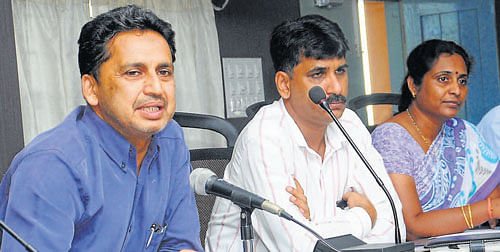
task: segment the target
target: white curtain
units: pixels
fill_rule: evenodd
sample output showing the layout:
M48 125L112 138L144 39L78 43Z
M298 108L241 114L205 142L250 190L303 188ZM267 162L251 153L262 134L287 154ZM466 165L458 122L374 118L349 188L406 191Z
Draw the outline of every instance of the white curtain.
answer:
M12 0L22 112L25 144L29 142L37 135L55 126L63 120L65 116L77 106L85 103L81 93L80 77L77 58L78 48L77 42L81 26L90 20L89 13L89 5L87 0ZM93 0L91 4L94 16L120 6L133 4L150 9L161 18L171 23L176 34L176 57L175 68L177 111L194 112L224 117L223 91L219 49L214 14L210 0L145 0L127 1ZM189 148L216 147L225 145L225 139L217 134L196 130L184 130Z

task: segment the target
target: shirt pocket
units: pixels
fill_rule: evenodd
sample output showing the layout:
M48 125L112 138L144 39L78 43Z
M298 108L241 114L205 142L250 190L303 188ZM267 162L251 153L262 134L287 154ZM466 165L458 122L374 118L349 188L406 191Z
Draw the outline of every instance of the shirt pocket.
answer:
M146 233L145 239L144 243L145 251L157 251L161 242L163 239L165 235L167 226L166 223L164 223L160 225L159 222L155 222L145 231Z

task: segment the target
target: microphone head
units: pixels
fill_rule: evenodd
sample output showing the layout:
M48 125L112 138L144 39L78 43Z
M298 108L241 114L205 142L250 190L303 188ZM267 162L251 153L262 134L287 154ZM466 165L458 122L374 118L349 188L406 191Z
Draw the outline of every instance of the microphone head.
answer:
M322 88L319 86L315 86L311 88L309 92L309 98L316 104L320 104L322 100L326 98L326 95Z
M215 173L209 169L205 168L197 168L192 171L189 178L190 187L193 189L196 194L201 195L208 195L205 190L207 182L208 181L213 177L213 179L217 179L217 177Z

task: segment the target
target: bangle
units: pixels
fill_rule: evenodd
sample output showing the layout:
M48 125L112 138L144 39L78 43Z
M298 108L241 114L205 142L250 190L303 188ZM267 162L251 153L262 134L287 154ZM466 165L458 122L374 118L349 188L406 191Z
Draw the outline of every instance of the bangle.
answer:
M491 198L488 197L488 215L489 219L494 219L493 214L493 209L491 203Z
M463 206L461 206L461 210L465 220L466 224L468 228L472 228L471 227L469 223L468 219L465 212L463 208Z
M472 228L474 227L473 222L471 209L470 204L467 205L468 207L469 216L470 220L471 228Z

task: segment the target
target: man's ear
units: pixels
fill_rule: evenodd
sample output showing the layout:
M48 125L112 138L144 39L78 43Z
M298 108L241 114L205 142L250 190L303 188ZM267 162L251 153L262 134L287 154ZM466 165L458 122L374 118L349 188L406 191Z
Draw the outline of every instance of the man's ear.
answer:
M99 102L97 94L98 86L97 82L94 77L88 74L86 74L81 77L82 93L85 99L89 105L94 106L98 106Z
M282 71L278 71L275 75L275 82L277 89L278 92L282 98L286 100L287 99L290 97L290 77L287 73Z

